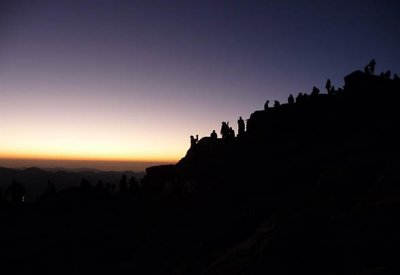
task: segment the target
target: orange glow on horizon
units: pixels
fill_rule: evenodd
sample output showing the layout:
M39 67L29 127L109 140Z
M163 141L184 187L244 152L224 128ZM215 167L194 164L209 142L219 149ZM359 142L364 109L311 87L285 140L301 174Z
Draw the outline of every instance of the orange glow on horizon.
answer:
M105 162L141 162L145 163L147 162L151 163L156 162L175 163L179 161L183 156L175 158L153 158L145 157L147 158L121 157L120 158L112 157L108 158L100 156L97 157L93 156L88 157L86 156L67 156L69 155L63 156L58 154L50 155L44 155L36 156L38 155L20 154L0 154L0 159L9 160L31 160L33 161L38 160L53 161L51 160L58 161L82 161Z
M48 141L49 145L42 144L35 147L31 146L19 146L21 147L11 146L0 149L0 158L5 159L20 159L43 160L62 160L107 161L149 162L176 162L185 155L180 152L179 148L174 150L170 149L161 148L159 144L157 146L144 148L138 148L138 146L132 146L125 148L122 144L118 146L114 146L110 145L106 146L102 146L98 144L86 144L83 142L80 144L74 144L62 147L58 147Z
M156 152L140 152L137 154L130 152L113 152L102 150L97 151L91 150L83 150L83 154L76 151L58 150L51 151L47 150L43 150L40 153L40 149L6 150L2 149L0 152L0 159L19 159L42 160L60 160L93 161L112 161L119 162L117 161L138 162L176 162L183 157L183 155L179 155L175 152L166 152L159 154Z
M27 119L22 123L7 124L0 139L0 158L5 159L67 160L88 161L163 162L176 162L184 156L188 147L188 142L185 137L180 136L174 131L167 132L164 125L160 126L154 123L144 131L138 130L146 127L131 128L118 125L113 121L109 120L103 124L95 120L92 124L82 123L75 118L73 122L59 119L55 122L53 117L49 116L48 118ZM168 133L160 138L158 131Z

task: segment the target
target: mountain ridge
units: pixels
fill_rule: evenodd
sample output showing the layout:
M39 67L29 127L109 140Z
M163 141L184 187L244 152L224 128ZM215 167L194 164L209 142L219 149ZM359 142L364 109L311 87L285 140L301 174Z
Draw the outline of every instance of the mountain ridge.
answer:
M357 71L345 77L345 87L336 89L327 87L327 94L322 94L314 87L310 95L302 94L284 104L254 112L247 121L247 128L237 136L225 133L223 137L192 138L192 144L186 154L177 164L149 167L140 183L123 176L119 181L119 188L116 192L99 183L94 188L87 179L81 181L81 185L56 192L52 190L35 203L0 201L0 217L5 225L0 230L4 238L0 252L4 269L11 268L10 274L88 274L311 274L399 274L400 268L396 251L400 243L400 227L397 221L400 210L400 155L398 126L400 90L400 79L385 72L377 77L368 65L364 71ZM71 182L67 172L58 172Z

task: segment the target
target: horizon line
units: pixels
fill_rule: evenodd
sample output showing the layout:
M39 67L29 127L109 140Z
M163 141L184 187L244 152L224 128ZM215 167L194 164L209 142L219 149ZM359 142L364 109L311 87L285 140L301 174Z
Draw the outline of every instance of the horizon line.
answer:
M80 161L101 162L130 162L151 163L157 162L164 163L170 163L170 162L174 163L178 162L180 158L178 159L129 159L123 158L119 159L109 158L66 158L59 157L61 158L53 157L32 157L12 156L14 157L8 156L1 156L0 154L0 160L19 160L40 161L74 161L72 162Z
M122 171L145 172L147 168L160 165L176 164L179 161L153 160L123 160L85 159L56 159L14 158L0 158L0 167L15 169L24 169L34 167L45 170L48 169L94 169L102 171Z

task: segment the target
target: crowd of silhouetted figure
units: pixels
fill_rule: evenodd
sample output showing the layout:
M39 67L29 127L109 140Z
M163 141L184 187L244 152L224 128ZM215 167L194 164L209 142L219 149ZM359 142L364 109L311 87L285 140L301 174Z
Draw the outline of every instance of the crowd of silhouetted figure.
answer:
M114 183L110 183L108 182L104 184L102 180L98 180L97 184L93 187L91 183L85 178L81 178L80 186L81 190L88 192L92 192L100 194L113 195L119 195L124 196L134 194L139 194L142 188L139 181L133 175L128 181L128 177L126 175L122 175L121 179L119 180L118 187L119 192L117 192L117 185Z
M0 192L0 218L10 224L0 228L6 247L0 254L13 268L26 266L33 271L14 274L35 274L33 270L48 274L97 274L284 274L371 274L369 268L390 268L392 254L386 247L396 247L399 236L396 224L400 198L398 196L399 163L397 156L393 157L379 146L393 132L383 132L381 140L363 130L388 125L385 115L379 117L381 109L369 110L370 103L363 110L356 106L364 92L370 93L374 105L377 91L382 102L387 99L385 93L392 88L394 81L400 81L399 76L388 71L375 75L376 62L372 59L362 71L357 71L354 80L356 88L335 88L327 78L324 91L314 87L307 93L289 96L286 103L267 99L262 110L255 111L250 119L237 118L237 134L228 121L222 121L220 130L212 130L209 136L199 139L199 135L191 135L189 152L178 164L149 167L144 178L119 173L112 178L96 177L94 181L90 174L79 174L68 188L60 189L60 182L47 174L42 182L44 190L36 202L29 201L30 189L26 180L12 174ZM375 122L364 117L370 110L379 115ZM352 121L350 115L360 112L360 118ZM373 89L363 88L371 83L377 83ZM15 255L21 255L22 260L13 262ZM20 213L27 213L25 224ZM358 122L362 131L354 129ZM356 91L354 98L346 95ZM399 260L393 256L395 265ZM366 140L366 145L357 143Z
M318 88L314 86L310 94L304 93L300 93L295 97L291 94L289 95L288 100L288 104L291 105L297 103L301 103L305 102L310 98L320 96L321 92ZM330 79L327 79L325 86L326 94L330 96L341 94L343 92L343 88L335 89ZM364 71L365 76L372 76L374 75L376 63L374 59L365 66ZM383 79L391 79L391 73L388 69L388 71L380 73L379 77ZM266 111L270 109L269 104L270 100L267 100L264 105L264 110ZM273 107L277 108L281 106L279 101L275 100ZM399 76L396 74L394 74L393 80L400 80Z
M190 136L190 140L191 148L192 148L196 145L199 139L198 140L198 135L196 135L196 139L193 135Z
M91 183L88 179L82 177L78 186L80 191L85 194L101 194L111 196L123 196L132 195L139 196L142 190L140 181L133 176L128 180L127 175L122 175L117 188L117 184L108 182L104 184L102 180L98 180L97 184L93 185ZM0 206L3 204L18 205L26 202L26 197L29 192L22 183L15 180L12 180L11 184L3 191L0 187ZM50 180L48 180L46 188L38 200L39 201L47 200L53 198L57 193L55 184Z
M134 177L128 180L125 174L119 182L118 186L115 183L104 183L100 179L94 187L87 179L82 178L80 184L80 189L86 192L93 192L109 194L121 194L121 195L141 192L141 185L138 180ZM216 130L212 131L209 138L212 142L218 140L225 141L231 141L246 136L246 124L241 115L237 121L238 132L236 136L234 129L229 125L229 121L222 121L220 132L221 138L219 139ZM10 202L15 204L24 203L27 191L22 183L13 180L9 186L4 191L0 189L0 202ZM312 98L322 96L321 92L318 88L314 86L309 95L306 93L300 93L295 97L291 94L289 95L287 105L292 106L296 104L302 104ZM336 89L332 84L331 79L327 79L325 86L326 91L325 95L332 96L338 95L345 91L341 88ZM54 183L49 180L45 191L42 196L42 198L48 198L56 194L56 189ZM376 63L373 58L364 68L363 73L368 76L374 76ZM280 109L282 106L278 100L274 100L273 108L269 106L270 100L267 100L264 105L264 111L268 112L273 109ZM199 141L199 136L190 135L190 147L191 149L195 148ZM391 71L387 71L380 74L378 78L387 79L391 79ZM395 74L394 73L393 80L400 81L399 75ZM118 187L119 192L116 191Z
M269 106L270 100L266 100L264 107L264 111L269 111L273 109L278 109L285 105L293 106L296 104L300 104L307 103L311 99L326 95L330 97L337 95L341 95L343 93L344 89L340 87L339 88L335 88L330 79L327 79L325 86L326 94L322 94L320 89L314 86L309 94L300 92L295 98L291 93L289 96L286 104L281 104L278 100L274 100L273 108ZM229 125L229 121L227 122L223 121L221 126L220 133L222 141L231 141L237 138L246 136L246 124L242 117L238 117L237 126L238 132L236 136L234 129ZM367 76L374 76L376 63L373 58L364 68L364 74ZM194 148L198 144L199 138L196 134L196 139L193 135L190 138L190 149ZM379 77L383 79L390 79L391 75L391 71L382 72ZM218 140L218 135L214 129L210 135L211 140ZM396 74L394 74L393 80L400 80L399 76Z
M241 137L245 135L245 122L241 116L240 116L237 122L238 126L238 132L236 136L234 129L229 125L229 121L225 122L226 121L222 122L220 131L221 139L224 141L231 141L235 139L237 137ZM198 142L199 138L197 134L195 139L193 135L191 135L190 137L190 141L191 147L189 148L194 148ZM215 141L218 139L218 135L215 130L213 130L210 135L210 139L211 141Z

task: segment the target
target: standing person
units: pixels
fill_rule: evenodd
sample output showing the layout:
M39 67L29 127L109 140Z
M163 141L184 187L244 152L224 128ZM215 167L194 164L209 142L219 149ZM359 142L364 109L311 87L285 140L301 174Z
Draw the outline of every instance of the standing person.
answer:
M245 132L245 125L244 121L241 116L240 116L238 120L238 136L242 136Z
M228 138L229 140L233 140L235 137L235 132L232 127L229 127Z
M331 82L331 81L332 80L328 79L327 80L325 87L328 93L329 95L332 87Z
M197 144L198 140L198 136L197 134L195 139L193 135L190 136L191 148L192 148Z
M222 139L228 139L229 135L229 122L222 122L221 130L220 132L222 136Z
M373 59L367 64L369 65L365 66L364 71L367 75L374 75L374 74L376 63L374 59Z
M288 103L290 104L294 104L295 102L294 98L292 94L290 94L288 98Z
M269 100L267 100L264 105L264 110L267 110L269 107Z

